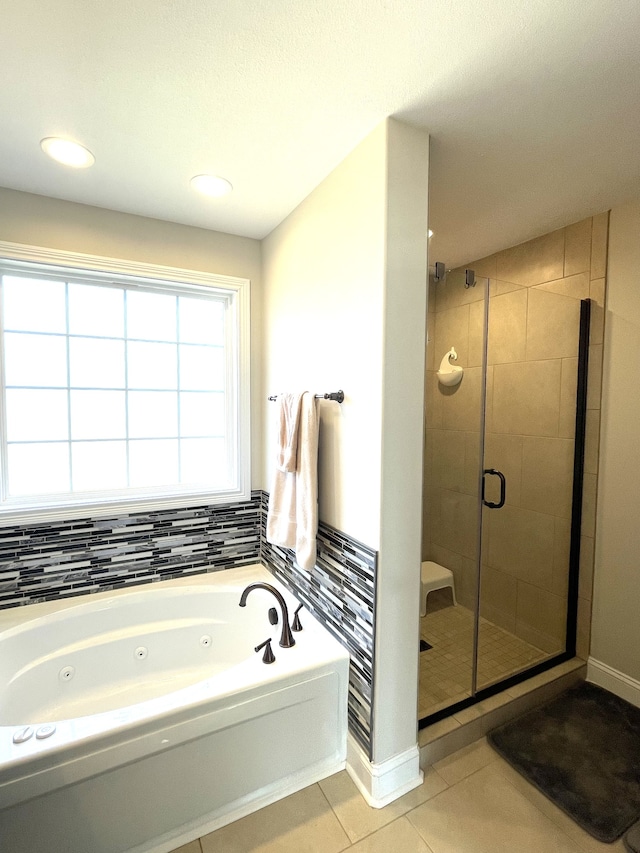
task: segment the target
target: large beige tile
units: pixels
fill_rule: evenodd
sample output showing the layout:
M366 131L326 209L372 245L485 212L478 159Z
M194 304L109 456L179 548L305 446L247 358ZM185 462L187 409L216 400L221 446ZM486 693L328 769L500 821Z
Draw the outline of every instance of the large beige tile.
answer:
M589 274L588 270L575 275L570 275L559 280L537 285L532 289L547 291L577 300L589 298L590 294L590 285Z
M464 486L463 491L468 494L477 495L480 473L480 456L481 434L479 431L470 431L465 433L464 481Z
M597 474L598 470L599 449L600 427L600 409L588 409L586 413L584 460L584 471L593 474Z
M475 287L466 288L464 268L448 271L445 281L438 284L436 292L436 310L439 312L484 300L485 289L481 279Z
M519 506L521 502L522 456L522 449L523 437L519 435L513 435L487 432L485 436L484 455L484 467L497 469L505 475L506 481L506 500L509 505Z
M564 229L560 229L498 253L496 277L501 280L527 286L534 285L562 278L564 274Z
M425 424L427 429L442 428L442 423L443 399L439 389L440 388L435 371L427 371L425 385Z
M597 477L595 474L585 473L583 479L582 523L581 526L581 535L593 538L595 534L596 510L597 488Z
M587 382L587 409L597 409L601 407L602 368L603 364L603 345L589 345L589 358Z
M492 412L491 431L495 433L506 433L522 435L540 435L557 436L559 425L559 408L561 377L561 360L546 360L523 363L494 365L493 372Z
M458 430L440 430L431 430L431 473L433 485L456 491L465 491L465 467L466 433Z
M417 831L405 817L400 817L395 821L362 840L349 849L351 853L433 853Z
M528 292L527 288L521 288L512 292L490 299L489 314L488 348L487 355L488 363L493 364L518 361L523 361L525 356L527 325L527 302Z
M466 557L473 558L477 554L478 499L474 496L441 489L440 494L439 519L439 528L432 531L432 541Z
M567 835L577 844L583 853L615 853L625 849L622 839L612 845L600 842L584 830L552 801L532 785L503 759L499 755L494 768L521 793L538 809L551 820Z
M524 508L538 512L566 518L571 518L573 474L574 440L552 437L524 436L522 446L522 473L520 505Z
M437 312L435 319L434 346L434 369L438 370L442 357L454 347L458 356L457 365L464 367L468 366L469 318L469 307L465 305Z
M313 785L281 800L201 838L203 853L315 853L319 850L328 853L337 853L349 847L350 841L318 785Z
M609 215L608 211L593 217L592 234L591 259L591 279L597 279L606 276L608 237L608 225Z
M489 516L489 536L488 565L522 580L527 580L547 589L551 587L554 550L554 537L555 529L553 516L505 505L501 510L492 512Z
M568 590L570 555L571 523L569 518L560 518L556 517L554 520L554 543L553 566L553 577L551 590L554 594L566 597Z
M564 276L571 276L578 273L589 272L591 259L591 244L592 220L590 217L565 228L565 245Z
M497 754L487 743L486 738L482 738L435 763L434 768L438 773L449 785L453 785L496 760Z
M577 647L576 649L578 656L586 660L589 654L591 627L591 601L579 597L578 601L577 624Z
M497 770L493 762L409 813L408 818L435 853L539 853L581 853L580 848L551 820L538 809Z
M580 302L574 298L543 290L532 288L529 292L526 335L526 360L533 360L576 357L578 353Z
M354 783L346 771L334 775L320 782L320 786L351 842L356 842L394 820L439 793L447 787L447 783L432 767L424 770L424 779L421 785L381 809L376 809L369 806L359 792Z
M592 597L594 562L594 538L581 535L580 548L579 590L579 597L584 599L590 601Z
M199 839L175 849L172 853L201 853L201 848Z
M470 304L469 309L469 332L468 345L467 366L472 367L481 366L483 362L484 354L485 322L485 303L483 301Z
M472 262L469 266L474 269L477 276L493 279L497 277L497 255L495 254Z
M566 597L557 595L526 582L518 581L518 592L516 634L539 648L549 652L558 651L564 646L567 605Z
M482 367L465 368L462 380L458 385L449 387L438 385L438 390L441 397L442 413L442 427L446 429L472 431L478 431L480 427L481 408L480 410L483 375Z
M603 277L590 282L591 313L590 324L590 344L596 344L603 344L605 317L605 297L606 281Z
M574 358L562 359L561 376L560 401L559 423L558 434L560 438L574 438L575 434L575 425L577 398L577 378L578 358Z
M516 577L483 565L481 580L481 615L512 633L515 629L517 597L517 582Z

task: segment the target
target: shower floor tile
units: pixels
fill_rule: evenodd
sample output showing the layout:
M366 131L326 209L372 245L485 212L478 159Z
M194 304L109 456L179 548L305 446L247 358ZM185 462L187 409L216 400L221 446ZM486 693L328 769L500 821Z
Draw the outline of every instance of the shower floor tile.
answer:
M421 638L431 644L432 648L420 654L420 665L418 707L418 719L422 718L471 696L472 656L474 616L470 610L461 606L442 606L441 602L429 607L426 616L421 618ZM484 686L501 680L548 658L549 654L481 617L479 629L478 684Z

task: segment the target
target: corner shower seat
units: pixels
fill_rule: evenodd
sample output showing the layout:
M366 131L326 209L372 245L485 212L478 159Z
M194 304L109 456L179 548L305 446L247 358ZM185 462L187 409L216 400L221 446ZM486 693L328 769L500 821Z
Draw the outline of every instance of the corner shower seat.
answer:
M452 572L439 564L432 561L426 561L421 563L421 616L426 616L426 603L428 594L432 591L449 587L452 591L453 603L456 606L455 584Z

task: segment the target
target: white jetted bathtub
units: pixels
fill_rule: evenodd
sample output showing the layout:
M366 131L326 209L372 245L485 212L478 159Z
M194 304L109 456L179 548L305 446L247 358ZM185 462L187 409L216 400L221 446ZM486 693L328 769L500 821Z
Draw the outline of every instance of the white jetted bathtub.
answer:
M260 588L250 592L244 608L239 607L240 595L249 584L259 582L275 586L288 602L290 624L298 602L261 566L251 566L68 600L0 611L0 849L9 853L124 853L163 853L344 768L346 759L348 654L304 608L299 615L304 629L293 634L295 646L280 648L282 623L279 604L271 593ZM253 648L271 636L275 661L267 665ZM267 612L275 606L279 624L271 626Z

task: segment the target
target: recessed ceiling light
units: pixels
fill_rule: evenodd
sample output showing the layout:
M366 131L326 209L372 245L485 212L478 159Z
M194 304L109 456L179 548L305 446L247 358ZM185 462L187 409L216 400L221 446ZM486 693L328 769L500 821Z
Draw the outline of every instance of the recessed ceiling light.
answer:
M230 182L222 177L202 174L195 176L190 181L192 187L197 191L203 194L216 197L220 197L226 195L231 192L233 188Z
M60 138L54 137L48 137L41 140L41 149L53 159L63 164L76 168L86 168L94 164L95 158L91 152L80 144Z

